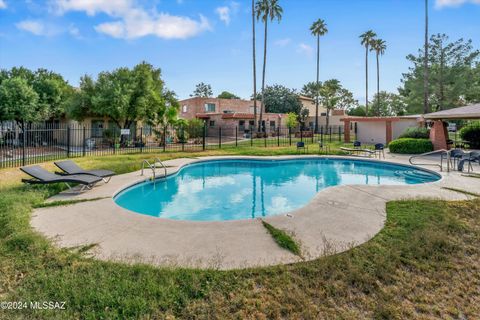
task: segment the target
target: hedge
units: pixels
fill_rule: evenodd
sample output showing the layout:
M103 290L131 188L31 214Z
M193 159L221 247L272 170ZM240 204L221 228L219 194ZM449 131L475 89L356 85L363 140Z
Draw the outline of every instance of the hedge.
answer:
M412 128L408 128L398 137L401 138L405 138L424 139L429 139L430 130L426 128L414 127L410 127Z
M479 149L480 147L480 121L476 121L464 127L460 130L459 134L462 140L467 141L469 142L470 148L475 149Z
M431 141L427 139L402 138L401 138L390 142L389 146L389 150L391 153L408 154L419 154L428 152L433 151L433 145Z

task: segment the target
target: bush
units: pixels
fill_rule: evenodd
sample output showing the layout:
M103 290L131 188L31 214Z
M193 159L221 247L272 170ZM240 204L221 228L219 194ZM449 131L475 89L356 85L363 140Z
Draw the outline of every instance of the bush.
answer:
M419 154L427 152L433 151L433 145L431 141L427 139L402 138L401 138L390 142L389 147L390 152L394 153L405 154Z
M410 127L405 130L399 137L399 138L403 138L422 139L429 139L430 131L430 130L426 128L414 127Z
M480 121L476 121L462 128L459 132L459 134L462 140L467 141L469 142L470 146L470 148L475 149L479 149L480 147Z

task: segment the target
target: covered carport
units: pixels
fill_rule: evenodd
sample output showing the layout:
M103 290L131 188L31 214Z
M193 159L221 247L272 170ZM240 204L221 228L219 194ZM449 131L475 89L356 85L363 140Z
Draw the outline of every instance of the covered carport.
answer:
M425 120L429 120L433 122L430 132L430 139L434 146L434 150L448 149L448 134L446 126L446 120L471 120L480 119L480 104L471 105L427 114L423 116Z

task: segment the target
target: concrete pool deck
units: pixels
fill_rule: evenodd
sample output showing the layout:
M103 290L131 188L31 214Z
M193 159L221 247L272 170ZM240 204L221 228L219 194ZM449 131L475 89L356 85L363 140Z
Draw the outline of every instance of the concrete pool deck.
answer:
M102 184L87 192L78 194L65 192L52 197L48 201L105 198L98 200L78 203L71 205L38 209L34 211L31 223L34 228L61 247L72 247L91 244L97 244L91 251L96 258L107 260L148 263L158 265L226 269L273 265L297 262L303 259L279 247L258 220L249 220L214 222L201 222L168 220L134 213L115 204L112 197L126 187L150 178L152 173L146 170L143 177L138 171L113 177L109 184ZM451 200L465 200L473 197L442 188L449 187L477 193L480 188L480 179L464 177L458 172L443 173L440 181L426 184L394 186L354 185L332 187L322 190L304 207L286 214L268 217L264 220L276 227L290 233L301 244L304 259L309 260L345 250L368 241L383 228L386 218L385 206L388 201L404 199L429 198ZM198 161L222 159L282 159L303 158L301 156L261 157L230 156L224 157L183 158L166 161L168 175L176 172L184 165ZM408 157L387 154L386 161L408 165ZM325 156L331 158L359 159L352 157ZM421 168L439 172L434 166Z

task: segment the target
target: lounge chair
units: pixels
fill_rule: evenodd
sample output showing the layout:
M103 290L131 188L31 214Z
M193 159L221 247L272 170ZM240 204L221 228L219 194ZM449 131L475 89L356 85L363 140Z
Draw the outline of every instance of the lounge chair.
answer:
M367 156L371 157L371 156L376 154L376 151L368 149L352 148L341 147L340 149L343 151L345 151L352 155L357 154L355 155L359 155L362 153L363 153Z
M37 165L33 166L27 167L22 167L19 169L33 178L34 179L22 179L22 182L30 184L42 184L65 183L69 189L72 189L69 183L75 183L83 185L80 191L82 191L86 188L87 189L91 189L94 185L102 180L102 178L89 175L78 174L74 175L60 175L52 173L44 169Z
M57 167L67 174L71 175L76 174L81 174L99 177L106 183L108 183L113 175L115 175L115 172L107 170L85 170L80 167L74 162L70 160L66 160L64 161L54 162ZM60 173L58 174L62 175L65 173Z

